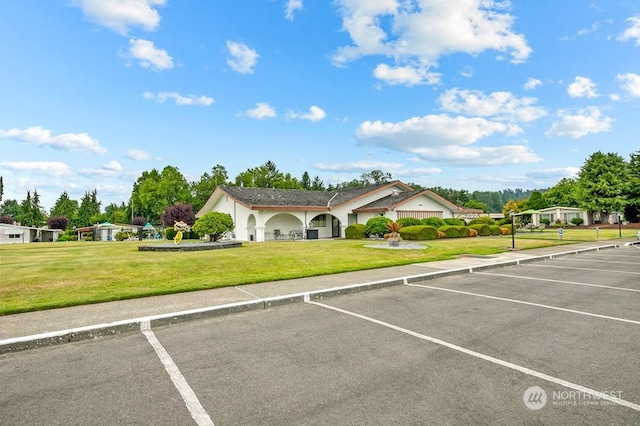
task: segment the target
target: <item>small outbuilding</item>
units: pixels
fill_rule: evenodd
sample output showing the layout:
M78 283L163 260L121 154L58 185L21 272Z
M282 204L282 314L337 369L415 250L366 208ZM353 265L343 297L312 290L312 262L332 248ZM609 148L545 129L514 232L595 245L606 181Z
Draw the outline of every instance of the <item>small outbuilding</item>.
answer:
M31 227L11 224L0 224L0 244L32 243L33 242L53 242L57 240L60 234L65 231L55 229Z

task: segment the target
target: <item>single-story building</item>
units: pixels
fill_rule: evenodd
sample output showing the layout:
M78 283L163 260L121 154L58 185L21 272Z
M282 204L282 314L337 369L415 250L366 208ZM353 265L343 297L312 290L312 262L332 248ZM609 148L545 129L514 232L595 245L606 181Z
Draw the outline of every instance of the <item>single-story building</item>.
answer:
M90 226L76 229L78 240L82 240L84 234L91 234L94 241L115 241L115 234L119 232L125 232L133 234L137 234L142 227L141 226L126 224L114 224L107 222L103 222Z
M572 219L577 218L581 218L583 221L582 225L589 225L594 223L594 214L578 208L557 206L541 209L531 215L533 225L538 226L541 224L541 219L548 219L551 224L558 222L558 221L563 224L571 224Z
M311 239L344 237L346 226L357 223L365 224L369 218L383 216L393 220L405 217L421 219L430 217L447 218L457 217L461 208L429 190L417 190L399 181L394 181L363 187L332 191L318 191L306 190L218 186L195 217L199 217L211 211L216 211L229 214L232 218L235 226L233 238L242 241L261 241L280 239Z
M52 242L57 240L60 234L65 231L54 229L31 227L9 224L0 224L0 244L30 243L33 242Z

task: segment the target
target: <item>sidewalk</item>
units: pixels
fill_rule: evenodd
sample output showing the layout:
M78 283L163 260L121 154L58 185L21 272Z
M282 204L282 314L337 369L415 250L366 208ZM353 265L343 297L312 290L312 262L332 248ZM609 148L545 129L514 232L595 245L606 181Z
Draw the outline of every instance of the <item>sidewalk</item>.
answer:
M584 243L504 253L491 256L463 256L453 260L432 262L338 274L192 292L33 312L4 316L0 316L0 354L133 331L145 327L156 326L250 310L263 309L283 304L396 285L458 273L470 273L473 269L496 267L527 261L541 260L550 256L574 254L583 251L612 248L629 243L639 243L634 239L616 240Z

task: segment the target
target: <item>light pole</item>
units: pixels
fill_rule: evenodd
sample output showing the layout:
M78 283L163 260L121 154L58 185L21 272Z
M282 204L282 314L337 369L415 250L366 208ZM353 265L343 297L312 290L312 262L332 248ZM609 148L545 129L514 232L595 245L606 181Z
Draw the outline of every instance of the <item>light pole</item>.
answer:
M512 250L516 249L515 248L515 231L514 224L515 212L514 210L510 210L511 224L512 245Z
M622 215L618 214L618 218L619 232L619 238L622 238L621 231L621 216Z

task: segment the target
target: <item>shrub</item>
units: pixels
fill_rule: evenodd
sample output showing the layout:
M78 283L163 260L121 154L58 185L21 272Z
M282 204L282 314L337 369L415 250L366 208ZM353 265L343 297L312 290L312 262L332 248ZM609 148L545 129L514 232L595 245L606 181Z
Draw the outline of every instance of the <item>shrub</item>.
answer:
M477 237L479 233L478 232L476 229L470 228L470 235L468 236L473 237Z
M367 222L365 226L365 231L368 236L383 236L387 233L388 229L387 224L393 221L388 218L380 216L370 218Z
M396 220L396 222L397 222L404 227L419 225L420 225L424 224L418 219L409 217L404 217L406 218L401 218Z
M127 232L119 231L114 236L115 240L118 241L123 241L129 238L129 234Z
M349 225L345 230L345 237L348 239L361 239L366 238L365 226L366 225L357 223L355 224Z
M446 238L446 234L443 232L439 230L437 232L437 237L438 239L442 239Z
M571 223L577 226L581 225L584 221L583 219L579 217L576 217L571 219Z
M540 221L541 224L550 225L551 222L549 218L541 218Z
M86 241L93 241L93 235L91 234L87 234L84 239Z
M177 202L172 205L166 207L164 212L161 216L161 220L164 226L173 226L175 222L183 222L190 226L194 224L196 220L195 213L193 212L192 205L188 204L184 204Z
M437 229L442 226L446 225L445 221L443 219L436 217L430 217L421 220L421 224L429 226L432 226Z
M480 223L476 224L472 224L468 227L476 231L478 235L483 236L490 236L491 234L491 229L489 225L485 223Z
M466 224L464 220L463 219L453 218L445 218L444 221L446 225L457 226L466 226Z
M56 241L59 242L72 241L72 238L67 234L61 234Z
M481 216L470 220L469 225L483 224L490 225L495 225L496 221L488 216Z
M57 229L64 230L68 227L69 223L69 219L67 217L61 216L53 216L55 217L50 217L47 222L48 227L52 229Z
M443 232L446 236L446 238L455 238L470 237L470 228L466 226L460 226L446 225L438 229L438 230Z
M173 240L177 232L174 228L170 227L172 228L167 228L165 231L165 238L168 240Z
M147 221L146 220L143 216L137 216L133 218L131 224L134 225L139 226L143 226L145 225Z
M416 241L425 240L433 240L438 238L438 233L435 227L424 225L416 225L412 226L408 226L404 227L400 230L400 234L403 240L412 240Z
M490 228L490 233L492 236L496 236L501 235L501 230L500 226L496 225L491 225Z
M393 221L387 224L387 229L391 232L387 235L385 235L386 240L387 239L396 240L402 239L399 232L403 226L399 223L397 221Z
M205 214L201 217L197 219L192 228L193 231L200 235L209 235L209 241L217 241L227 232L233 231L234 227L234 223L232 217L226 213L212 211Z
M501 235L510 235L513 233L512 230L511 226L510 225L508 226L504 226L500 227Z

